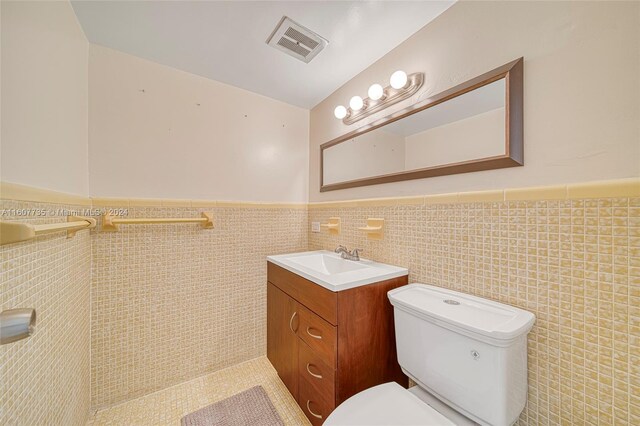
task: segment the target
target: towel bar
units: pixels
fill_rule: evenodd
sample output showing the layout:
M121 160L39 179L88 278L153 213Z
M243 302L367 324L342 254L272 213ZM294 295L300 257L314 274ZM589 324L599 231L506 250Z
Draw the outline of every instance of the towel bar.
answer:
M67 216L67 223L35 224L0 221L0 245L30 240L40 235L63 231L67 231L67 238L73 237L78 230L88 229L92 229L96 226L96 222L95 218L75 216Z
M114 216L109 213L103 215L102 231L117 231L120 224L156 224L179 223L200 223L203 228L213 228L214 226L212 214L210 213L203 212L200 218L125 218Z

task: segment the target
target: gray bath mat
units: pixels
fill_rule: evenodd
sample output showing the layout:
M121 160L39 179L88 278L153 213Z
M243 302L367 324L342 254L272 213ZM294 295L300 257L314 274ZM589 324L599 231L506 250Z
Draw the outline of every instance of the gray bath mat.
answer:
M181 419L181 426L285 426L262 386L256 386L247 390L228 398L210 405L187 415Z

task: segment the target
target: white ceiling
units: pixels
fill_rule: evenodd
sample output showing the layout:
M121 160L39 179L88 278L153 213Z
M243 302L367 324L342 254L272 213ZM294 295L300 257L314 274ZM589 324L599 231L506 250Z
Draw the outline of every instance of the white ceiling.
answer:
M311 108L451 6L455 0L442 1L250 1L72 1L74 9L89 41L176 68L222 82L305 108ZM284 14L329 40L329 45L307 65L267 45L266 40Z

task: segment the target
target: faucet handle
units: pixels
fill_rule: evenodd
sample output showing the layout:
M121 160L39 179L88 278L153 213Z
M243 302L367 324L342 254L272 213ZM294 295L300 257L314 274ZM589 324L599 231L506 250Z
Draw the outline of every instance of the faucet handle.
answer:
M338 247L333 251L336 253L338 253L342 251L347 251L348 253L348 251L346 247L342 245L338 245Z

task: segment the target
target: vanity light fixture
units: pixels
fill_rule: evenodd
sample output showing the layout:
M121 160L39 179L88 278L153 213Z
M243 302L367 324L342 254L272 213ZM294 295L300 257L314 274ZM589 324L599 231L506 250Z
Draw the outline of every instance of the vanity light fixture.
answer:
M347 115L347 111L346 107L340 105L336 107L334 111L334 116L339 119L342 119L346 117Z
M360 110L364 107L364 103L362 98L359 96L353 96L350 100L349 105L352 111L358 111Z
M374 83L376 84L371 85L368 90L368 95L370 99L375 101L379 100L384 97L384 89L380 84Z
M390 83L391 87L397 90L400 89L405 88L408 82L408 78L406 73L402 70L398 70L391 75L390 79Z
M371 85L368 90L368 98L363 99L359 96L353 96L349 102L349 108L339 105L334 110L334 116L338 119L342 120L344 124L349 125L414 95L423 84L424 80L424 73L414 73L409 75L401 69L392 74L389 81L390 85L385 88L377 83Z

